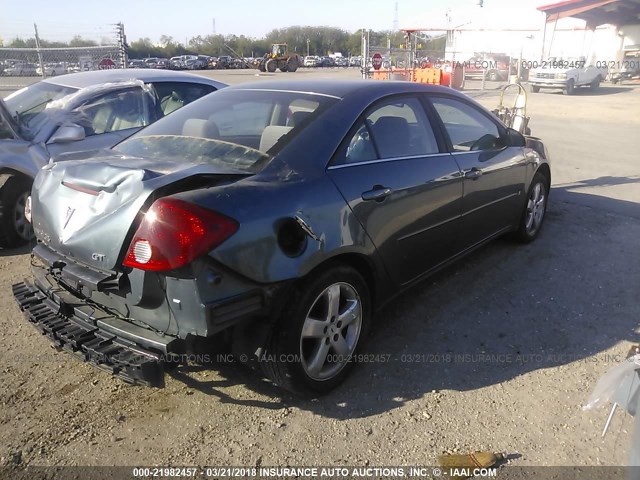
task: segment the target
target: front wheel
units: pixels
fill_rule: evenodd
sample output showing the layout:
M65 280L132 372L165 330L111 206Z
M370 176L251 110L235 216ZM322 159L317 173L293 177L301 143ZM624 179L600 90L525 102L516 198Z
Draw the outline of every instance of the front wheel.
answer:
M274 73L276 71L277 67L277 63L275 60L271 59L269 59L265 64L266 71L270 73Z
M7 248L12 248L25 244L33 238L34 234L30 223L27 221L25 213L26 202L31 190L31 180L25 177L10 174L0 189L0 247Z
M597 90L599 88L601 80L600 76L597 76L590 84L590 89L593 91Z
M540 86L532 85L531 88L532 93L539 93L540 91Z
M538 236L543 224L546 212L548 196L548 181L546 177L540 173L536 173L529 189L527 199L516 234L516 238L523 243L527 243L532 241Z
M315 277L304 281L274 328L266 353L261 362L265 375L278 385L295 393L308 394L326 393L338 386L346 377L353 366L354 356L360 352L369 331L371 311L370 293L367 284L357 271L347 266L338 265L320 273Z
M568 95L573 95L575 92L575 84L573 79L570 79L567 83L565 90L565 94Z

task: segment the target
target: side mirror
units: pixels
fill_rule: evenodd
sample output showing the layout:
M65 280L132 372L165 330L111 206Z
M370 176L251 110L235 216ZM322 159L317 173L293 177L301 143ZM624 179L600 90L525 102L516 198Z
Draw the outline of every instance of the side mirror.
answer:
M67 143L82 140L86 137L84 128L78 125L74 124L64 125L58 128L56 132L52 135L48 142L49 143Z
M525 138L521 133L516 130L512 128L507 128L507 134L506 142L507 146L514 147L526 147L526 142Z

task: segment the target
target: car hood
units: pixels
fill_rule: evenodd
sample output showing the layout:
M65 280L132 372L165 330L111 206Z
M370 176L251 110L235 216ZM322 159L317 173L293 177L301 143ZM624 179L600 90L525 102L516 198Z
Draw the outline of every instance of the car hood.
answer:
M0 119L4 125L6 125L9 130L15 139L19 140L23 140L20 134L20 128L11 114L4 100L0 98Z
M249 173L219 166L183 163L171 161L161 162L116 154L109 150L110 154L88 160L57 162L46 165L37 175L32 192L32 223L38 239L62 255L100 270L117 270L125 241L135 225L139 214L146 209L155 198L205 186L209 187L247 177Z

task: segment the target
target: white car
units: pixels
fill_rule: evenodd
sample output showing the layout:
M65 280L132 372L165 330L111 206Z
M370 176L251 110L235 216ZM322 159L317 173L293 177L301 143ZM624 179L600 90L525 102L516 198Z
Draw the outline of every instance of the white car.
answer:
M318 66L320 62L320 58L317 56L308 56L304 58L304 63L303 63L305 67L314 67Z

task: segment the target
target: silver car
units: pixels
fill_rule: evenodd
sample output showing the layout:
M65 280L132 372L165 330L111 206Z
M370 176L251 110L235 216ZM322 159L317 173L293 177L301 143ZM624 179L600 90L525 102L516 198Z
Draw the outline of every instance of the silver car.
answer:
M113 146L145 126L200 97L226 86L222 83L200 76L179 72L128 69L85 72L43 80L10 95L0 103L0 247L15 247L28 241L33 235L31 228L23 214L33 179L40 168L52 158L67 153L100 149Z

